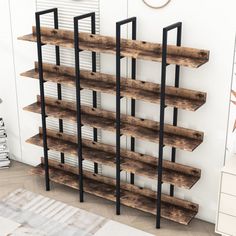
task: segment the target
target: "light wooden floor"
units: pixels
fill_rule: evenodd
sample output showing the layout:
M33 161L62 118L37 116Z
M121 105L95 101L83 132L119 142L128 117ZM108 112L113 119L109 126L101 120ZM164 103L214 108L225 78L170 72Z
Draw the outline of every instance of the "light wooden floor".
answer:
M51 191L47 192L44 189L44 179L40 177L30 175L29 170L31 167L14 161L11 168L6 170L0 170L0 199L4 196L18 188L24 188L28 190L63 202L100 215L116 221L120 222L156 235L167 236L207 236L216 235L214 232L214 225L198 220L193 220L189 226L183 226L166 220L162 220L162 227L159 231L155 229L155 218L148 214L132 209L126 207L122 207L122 216L115 216L115 207L114 203L86 194L84 203L79 203L78 198L78 192L74 190L57 184L51 183Z

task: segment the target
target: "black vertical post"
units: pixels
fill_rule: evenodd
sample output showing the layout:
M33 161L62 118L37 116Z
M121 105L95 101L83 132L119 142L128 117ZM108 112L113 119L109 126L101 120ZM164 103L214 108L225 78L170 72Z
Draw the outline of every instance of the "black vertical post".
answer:
M121 96L120 89L121 69L121 26L128 23L132 22L133 29L135 32L133 31L132 36L136 37L136 17L133 17L116 23L116 214L120 216L120 170L121 172L120 165L120 139L121 133L120 128L121 124L120 119L120 113L121 115L120 108L121 108L120 103ZM134 71L132 71L132 76L133 74L135 79L135 65L133 68L134 61L132 61L132 69L134 69Z
M77 131L78 147L77 151L78 155L79 171L79 177L80 197L80 202L84 202L83 187L83 166L82 147L82 133L81 114L81 94L80 89L81 91L80 80L80 60L79 55L80 51L79 46L79 26L78 24L79 20L86 19L84 18L91 17L92 19L92 29L94 32L95 28L95 12L75 17L74 18L74 40L75 60L76 81L76 98L77 118ZM93 63L93 70L97 68L95 68L96 58L93 53L92 57ZM93 97L93 103L95 99ZM95 59L95 64L94 62Z
M178 27L181 23L178 23L174 24L164 28L163 31L162 53L162 59L161 80L161 85L160 106L160 114L159 135L159 151L158 170L158 174L157 195L157 205L156 224L156 228L160 228L161 214L161 204L162 184L162 173L163 159L164 139L164 131L165 111L166 106L165 103L165 99L166 79L166 70L168 65L167 62L167 49L168 31Z
M120 26L117 22L116 27L116 214L119 215L120 215L120 134L121 136L120 127L120 98L121 100L120 93L120 89L121 65L120 61L121 57L120 46L120 40L121 34L120 30Z
M132 62L131 69L131 78L134 80L136 80L136 59L134 58L132 58L131 64ZM136 40L137 30L137 23L135 19L133 22L132 20L132 40ZM135 117L135 99L131 99L131 116ZM131 151L135 151L135 138L133 137L131 137ZM133 184L134 184L134 175L132 172L130 175L130 183Z
M83 194L83 175L82 160L83 162L82 155L82 140L81 121L81 107L80 80L80 69L79 50L79 39L78 24L78 20L75 16L74 21L74 40L75 56L75 60L76 80L76 98L77 118L77 139L78 143L77 152L78 156L79 174L79 180L80 198L80 202L82 202L84 201Z
M43 139L44 157L45 175L46 191L50 191L49 169L48 162L48 152L47 137L46 120L47 114L46 116L45 103L44 81L43 72L43 65L42 48L41 33L41 29L40 16L46 14L50 13L54 13L54 19L58 18L57 17L57 10L58 9L55 8L51 9L35 13L36 27L37 46L38 62L39 83L40 87L40 92L41 112L42 123L43 135ZM55 20L55 27L57 23Z
M60 50L59 46L55 46L56 60L56 65L60 66ZM54 28L57 29L59 28L58 21L58 11L57 8L54 14ZM62 100L62 91L61 84L57 84L57 88L58 100ZM63 132L63 120L61 119L59 119L59 131L62 132ZM65 161L64 153L60 153L61 159L61 163L64 163Z
M179 23L177 27L177 40L176 44L177 46L181 46L182 30L182 23ZM178 65L176 65L175 72L175 87L178 88L179 86L180 70L180 66ZM177 126L178 114L178 108L174 108L173 113L173 126ZM173 147L172 150L171 157L171 161L174 162L176 161L176 148ZM174 185L171 185L170 188L170 196L174 196Z
M91 32L92 34L96 34L96 24L95 13L92 13L91 18ZM92 72L96 72L96 52L92 52ZM93 93L93 107L96 108L97 108L97 92L95 91L91 92ZM93 139L96 143L98 139L98 135L97 128L93 128ZM98 164L96 163L94 163L94 172L97 173L98 173Z

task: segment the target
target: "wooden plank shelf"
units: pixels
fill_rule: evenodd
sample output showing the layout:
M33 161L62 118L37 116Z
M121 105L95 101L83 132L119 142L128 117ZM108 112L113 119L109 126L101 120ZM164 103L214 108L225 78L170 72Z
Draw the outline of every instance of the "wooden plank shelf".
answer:
M155 121L134 117L127 115L121 115L121 133L124 135L130 136L151 142L158 143L159 137L158 133L159 127L159 123ZM188 151L192 151L196 148L202 143L203 139L203 133L198 131L193 130L174 126L166 124L164 130L164 145L177 148ZM81 106L82 120L82 124L102 129L113 132L115 131L115 113L113 112L87 106ZM45 97L46 110L46 114L51 117L56 118L67 120L71 122L76 122L76 103L63 100L59 100L49 97ZM30 105L24 108L24 110L40 114L41 113L40 98L38 95L37 102Z
M166 106L174 107L191 111L195 111L203 105L206 101L206 93L187 89L180 88L176 88L171 86L166 86ZM142 100L148 102L159 104L160 102L160 84L123 78L121 80L121 96L127 97L129 98ZM116 95L116 77L108 74L91 72L86 70L81 70L80 74L81 78L81 88L90 89L94 91L107 93ZM44 80L50 82L61 84L72 87L75 87L75 69L71 67L65 66L58 66L53 64L45 63L43 64L44 72ZM35 69L22 73L21 76L37 79L39 78L38 71L38 65L39 64L35 63Z
M121 204L130 207L149 213L156 216L156 192L151 190L138 187L127 183L121 182ZM166 195L162 193L161 217L184 225L188 225L198 212L198 205L194 203ZM84 192L115 202L116 201L115 188L115 179L106 177L86 171L84 171ZM64 164L62 164L56 161L49 160L50 172L50 180L57 183L70 187L74 189L79 189L78 178L78 169L74 167ZM41 165L31 170L31 173L42 176L44 176L44 167L45 166Z
M152 179L157 179L157 167L158 159L152 156L126 150L127 149L121 149L121 169L124 171L134 173L134 174ZM175 185L175 186L184 188L188 189L192 188L195 183L200 179L201 174L201 170L199 169L179 164L164 160L163 167L163 182ZM83 158L89 161L94 162L112 167L115 167L116 154L114 146L109 145L91 141L83 138ZM76 136L54 131L47 129L47 143L50 150L56 151L67 154L74 157L77 157L77 140ZM42 147L43 147L42 129L40 127L40 132L26 141L28 143Z
M127 57L152 61L161 62L162 60L162 44L152 43L143 41L123 39L121 41L121 55ZM167 51L167 63L195 68L197 68L209 61L209 51L185 47L180 47L169 45ZM79 33L79 44L80 50L86 50L101 53L116 54L116 41L115 37L104 36L91 34L87 33ZM74 32L69 30L64 30L60 29L58 30L51 28L41 27L41 39L43 44L60 46L67 48L74 48ZM36 30L33 26L33 33L31 34L20 37L18 39L27 41L36 42Z

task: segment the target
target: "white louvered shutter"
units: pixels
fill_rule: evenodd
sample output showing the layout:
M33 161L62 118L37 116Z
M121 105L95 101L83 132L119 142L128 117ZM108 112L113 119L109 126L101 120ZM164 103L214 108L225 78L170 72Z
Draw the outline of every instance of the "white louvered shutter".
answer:
M76 16L91 12L96 12L96 32L99 33L100 20L99 9L99 0L82 0L78 1L72 0L36 0L37 11L53 8L58 8L59 20L59 29L68 29L73 30L73 18ZM60 48L60 55L61 65L74 66L74 50L70 49ZM55 63L55 47L51 46L43 46L43 61L48 62ZM80 65L82 69L87 69L91 70L91 52L81 52L80 55ZM62 87L62 98L68 100L75 101L76 97L75 89L63 86ZM52 83L45 83L45 95L55 97L57 97L57 85ZM81 95L81 100L82 104L92 105L92 91L82 90ZM86 32L90 32L91 28L90 19L83 19L79 24L79 30ZM52 14L42 16L41 21L41 26L48 26L53 27L53 18ZM68 123L64 121L64 132L70 134L76 134L76 124ZM82 133L84 138L93 139L93 132L92 128L86 127L82 127ZM58 119L47 118L47 127L50 128L58 129ZM65 162L72 165L78 165L77 158L68 156L65 156ZM60 160L60 155L58 152L50 151L49 154L49 158L54 159ZM84 160L84 169L93 171L93 163ZM98 54L97 57L97 71L101 70L100 69L100 59ZM99 108L101 99L98 93L98 106ZM98 140L101 140L101 135L98 130ZM99 172L101 172L101 166L99 166Z

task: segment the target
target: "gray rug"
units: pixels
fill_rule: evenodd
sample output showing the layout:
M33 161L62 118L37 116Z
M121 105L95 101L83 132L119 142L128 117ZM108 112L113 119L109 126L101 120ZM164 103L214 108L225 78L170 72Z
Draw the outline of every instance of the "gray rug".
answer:
M66 204L28 191L24 189L18 189L0 201L0 236L52 236L103 236L110 235L117 236L115 235L129 236L133 235L138 236L152 236L144 232L110 220L78 208L73 207Z
M14 222L16 222L21 225L9 235L44 235L51 236L66 235L88 236L93 235L106 223L107 219L80 209L68 205L63 203L22 189L19 189L9 195L0 202L0 216L8 219Z

